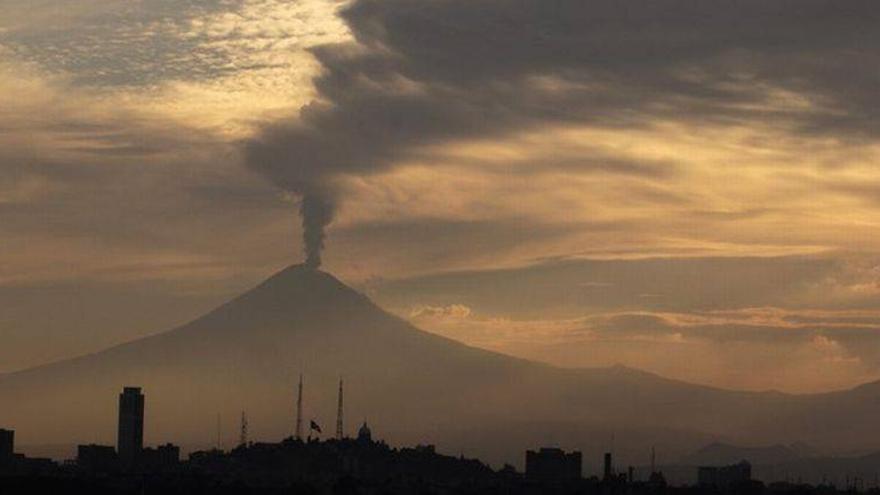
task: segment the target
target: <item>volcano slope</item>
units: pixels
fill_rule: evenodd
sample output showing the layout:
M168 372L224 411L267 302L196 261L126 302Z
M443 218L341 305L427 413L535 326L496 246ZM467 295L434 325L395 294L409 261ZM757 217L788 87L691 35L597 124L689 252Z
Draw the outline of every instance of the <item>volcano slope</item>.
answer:
M279 272L255 288L203 316L176 329L88 355L0 377L0 426L17 429L20 444L68 444L115 441L116 400L123 385L142 386L147 397L146 443L173 441L191 449L216 443L218 414L227 437L232 438L241 411L247 411L253 439L272 441L293 434L296 383L301 372L305 378L304 415L329 429L335 421L336 383L345 378L348 432L367 419L378 436L394 443L434 443L443 451L520 464L523 449L549 444L582 449L590 462L615 439L615 449L625 462L641 463L653 444L672 457L716 440L752 444L805 442L830 450L872 449L880 446L874 422L880 412L880 385L871 384L848 391L815 395L791 395L774 392L737 392L689 384L622 367L594 369L562 369L478 349L422 331L382 310L361 294L324 272L294 265Z

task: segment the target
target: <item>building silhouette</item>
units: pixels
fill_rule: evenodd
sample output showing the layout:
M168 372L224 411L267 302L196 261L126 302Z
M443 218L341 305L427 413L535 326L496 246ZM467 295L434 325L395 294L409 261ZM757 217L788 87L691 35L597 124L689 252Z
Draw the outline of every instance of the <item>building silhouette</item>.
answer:
M536 481L551 482L559 482L579 480L582 476L582 454L578 451L567 453L557 448L541 448L538 452L530 450L526 452L526 478Z
M29 458L22 454L15 454L15 434L14 430L0 429L0 481L5 476L10 474L20 476L48 475L54 474L57 465L54 461L44 458ZM3 486L0 486L0 493L5 494Z
M119 414L117 444L117 450L121 464L124 469L131 469L135 464L143 449L144 407L144 396L139 387L125 387L123 391L119 396Z
M12 430L0 429L0 464L10 463L14 456L14 431Z
M88 445L79 445L77 449L77 456L76 461L77 467L86 472L93 473L111 473L119 470L119 458L115 449L111 446L90 444Z
M471 495L477 493L505 493L509 495L563 494L606 495L797 495L790 492L765 491L762 483L751 480L751 465L745 461L731 466L698 468L699 487L671 488L657 468L653 448L651 458L651 472L649 480L637 480L633 466L616 473L611 452L604 454L604 479L582 477L582 452L550 448L527 451L524 476L508 465L497 471L478 460L440 454L433 445L393 448L381 440L377 441L365 420L354 438L313 439L307 442L291 437L276 443L242 441L239 446L227 452L219 449L192 453L187 460L181 460L179 447L170 443L151 448L143 446L144 398L141 388L125 387L119 397L119 422L118 451L109 445L78 445L76 462L57 463L49 459L34 459L14 453L14 432L0 429L0 494L22 487L30 489L27 493L110 493L129 494L206 493L307 493L322 494L379 493L388 494L433 493ZM802 495L845 495L831 487L832 491L798 493Z
M359 429L357 438L358 442L363 443L372 443L372 433L365 420L363 424Z
M752 468L749 462L744 460L736 464L725 466L702 466L698 468L698 484L703 487L711 487L722 490L728 490L735 487L743 485L751 481Z
M154 448L146 448L141 452L138 465L139 470L149 473L158 473L174 471L178 468L180 461L180 447L170 443L158 446Z

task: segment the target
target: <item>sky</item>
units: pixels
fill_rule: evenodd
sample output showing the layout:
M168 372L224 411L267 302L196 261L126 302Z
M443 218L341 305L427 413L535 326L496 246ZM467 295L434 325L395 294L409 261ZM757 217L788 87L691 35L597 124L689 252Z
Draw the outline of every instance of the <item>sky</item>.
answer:
M854 386L880 377L880 108L880 6L873 0L662 0L78 0L4 0L0 10L0 373L94 351L186 322L303 256L306 225L324 268L421 328L481 347L568 367L627 365L683 380L736 389L816 392Z

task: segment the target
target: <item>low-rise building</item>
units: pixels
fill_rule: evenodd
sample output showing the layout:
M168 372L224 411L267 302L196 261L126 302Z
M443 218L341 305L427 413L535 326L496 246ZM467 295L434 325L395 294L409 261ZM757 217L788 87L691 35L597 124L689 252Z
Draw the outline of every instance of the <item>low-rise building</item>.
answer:
M561 482L582 479L582 454L578 451L567 453L557 448L542 448L538 451L526 451L526 478L539 481L552 482Z
M705 487L714 487L722 490L726 490L734 486L745 484L751 481L751 464L744 460L739 463L726 466L703 466L698 468L698 485Z
M108 473L117 471L119 468L119 458L114 447L110 446L90 444L91 445L79 445L77 451L77 457L76 464L78 468L89 473Z

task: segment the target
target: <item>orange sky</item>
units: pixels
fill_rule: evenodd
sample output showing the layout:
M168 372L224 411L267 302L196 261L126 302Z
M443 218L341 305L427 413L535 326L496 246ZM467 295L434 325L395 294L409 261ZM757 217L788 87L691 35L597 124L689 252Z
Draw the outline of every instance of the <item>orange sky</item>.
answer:
M341 1L191 1L186 8L119 1L78 1L75 6L14 0L0 6L0 339L0 373L88 351L181 323L302 256L295 180L331 185L339 198L325 253L325 268L376 297L384 306L426 328L466 342L565 366L631 365L686 380L734 388L812 391L847 387L880 376L880 314L875 312L880 289L880 141L871 88L876 88L877 34L862 28L879 14L869 3L820 18L823 1L809 0L797 10L748 1L719 28L701 12L658 13L647 3L624 16L611 2L562 2L559 11L529 11L528 2L492 0L473 12L460 1L358 1L340 16ZM278 165L255 164L247 146L279 145L285 152ZM549 290L555 298L500 297L499 283L527 293ZM289 157L313 157L329 160L314 166ZM444 290L424 288L442 278Z

